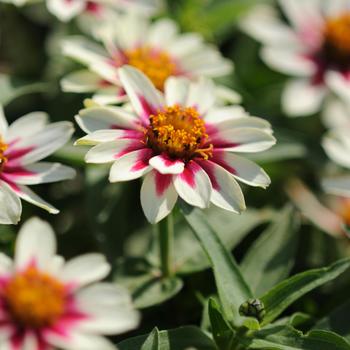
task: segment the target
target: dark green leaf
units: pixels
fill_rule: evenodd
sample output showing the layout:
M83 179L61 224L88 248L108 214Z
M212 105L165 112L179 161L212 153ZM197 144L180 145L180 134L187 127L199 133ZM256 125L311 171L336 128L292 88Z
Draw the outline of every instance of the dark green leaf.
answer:
M171 330L159 332L159 342L157 348L152 348L150 349L169 350L184 350L188 349L199 350L217 350L217 349L213 341L198 328L193 326L187 326ZM148 339L147 335L146 335L128 339L118 344L118 350L144 350L150 348L143 348L143 347Z
M297 245L297 232L298 224L291 207L287 207L276 215L276 219L260 236L252 245L245 256L241 264L241 270L250 287L254 292L255 295L260 295L268 290L287 277L294 263L294 259Z
M338 261L328 267L306 271L298 274L280 283L260 298L265 306L266 314L262 324L267 324L273 321L277 317L290 305L305 294L314 289L336 278L337 277L350 267L350 258L346 258Z
M157 350L161 348L159 348L160 342L160 336L159 332L157 328L155 328L147 338L143 345L142 344L141 350Z
M250 289L243 277L238 266L233 257L230 253L224 246L213 229L209 225L204 214L201 210L190 207L182 202L182 211L187 221L191 227L198 240L199 240L211 263L213 270L220 299L224 314L229 321L235 323L242 323L242 318L238 312L239 306L246 300L253 296Z

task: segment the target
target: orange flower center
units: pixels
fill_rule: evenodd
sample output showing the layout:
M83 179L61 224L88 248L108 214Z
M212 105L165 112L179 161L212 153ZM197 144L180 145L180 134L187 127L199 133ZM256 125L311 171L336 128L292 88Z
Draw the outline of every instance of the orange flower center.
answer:
M342 204L340 208L339 213L343 220L346 225L350 227L350 201L349 199L345 199Z
M324 47L328 56L336 63L345 64L349 64L350 58L350 12L346 12L336 17L332 17L327 20L325 25L324 32Z
M4 296L9 312L15 321L25 327L36 328L51 326L63 314L65 305L65 294L64 287L61 283L50 276L37 270L35 267L31 267L26 270L14 276L5 287L4 292Z
M0 173L2 170L4 165L7 161L7 159L5 155L4 154L8 147L8 145L2 141L2 138L0 134Z
M156 88L163 91L165 82L167 78L171 76L176 74L177 70L176 64L166 52L154 49L150 47L145 46L130 50L125 51L126 58L129 65L133 66L143 72L153 83Z
M151 148L160 153L165 153L173 158L180 158L184 160L189 160L195 157L200 157L206 159L212 156L212 145L205 147L208 137L204 122L195 108L191 107L181 107L176 105L167 107L162 111L158 112L158 114L150 116L150 125L146 132L146 136L147 142Z

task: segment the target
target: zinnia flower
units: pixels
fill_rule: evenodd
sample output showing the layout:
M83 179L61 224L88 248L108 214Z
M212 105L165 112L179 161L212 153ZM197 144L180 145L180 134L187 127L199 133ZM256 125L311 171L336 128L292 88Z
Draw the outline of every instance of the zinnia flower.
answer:
M331 130L324 138L323 141L323 147L328 155L334 162L343 167L350 169L350 139L349 130L345 128ZM342 196L350 197L350 175L344 175L334 178L330 178L323 180L323 186L325 190L329 193L337 195Z
M70 139L74 129L72 123L68 122L60 122L47 125L47 115L42 112L34 112L21 117L9 126L0 105L0 224L13 224L18 222L20 218L22 209L21 205L20 198L33 204L45 209L51 213L55 214L59 211L32 192L27 185L33 185L54 182L73 178L76 172L71 168L58 163L38 162L53 153L61 147Z
M86 153L86 161L90 163L113 163L109 178L111 182L126 181L145 176L141 191L141 204L147 219L152 223L158 222L170 213L176 203L178 196L191 205L203 208L208 207L210 202L220 207L237 213L245 209L244 198L236 179L253 186L267 187L270 182L269 177L258 165L234 153L263 151L271 147L275 142L269 123L259 118L249 116L238 106L215 107L214 86L210 80L203 79L191 83L185 78L169 78L165 84L164 95L159 93L144 74L132 67L126 66L118 71L122 84L132 104L133 111L119 107L95 107L82 110L77 118L79 124L88 134L76 143L96 145Z
M295 77L287 84L282 96L282 104L286 112L292 116L307 115L319 111L322 102L333 93L335 93L349 102L350 95L350 1L346 0L317 1L309 0L298 1L294 0L279 0L279 4L287 18L288 24L281 21L277 13L271 6L258 6L243 22L244 30L259 40L263 42L264 46L261 53L265 62L273 68L279 71Z
M25 223L19 233L16 243L14 262L2 253L0 261L0 300L1 320L0 329L1 333L0 342L0 349L17 350L51 350L55 349L74 350L82 349L89 350L111 350L115 349L112 343L99 334L109 335L124 332L137 326L139 317L137 312L133 309L130 298L126 291L114 284L106 283L94 283L108 276L110 267L102 254L88 254L77 257L67 262L60 256L56 256L56 242L54 234L50 225L36 218L32 218Z
M141 70L153 83L158 90L163 91L166 79L171 76L183 76L193 80L203 76L215 78L226 75L232 71L232 63L228 60L223 58L217 49L204 43L202 37L195 33L179 34L177 24L169 19L161 19L151 23L149 19L136 13L115 14L115 16L101 25L99 36L104 46L82 37L70 37L63 41L63 53L89 67L70 74L62 81L62 86L65 91L78 92L97 92L95 98L102 103L117 103L127 100L120 79L117 73L118 68L126 64ZM226 88L220 88L217 93L224 93L225 98L237 99L237 94Z

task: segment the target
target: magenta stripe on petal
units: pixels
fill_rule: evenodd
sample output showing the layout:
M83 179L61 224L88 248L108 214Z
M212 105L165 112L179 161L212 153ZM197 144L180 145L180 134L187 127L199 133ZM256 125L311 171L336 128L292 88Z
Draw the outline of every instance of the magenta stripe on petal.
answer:
M136 140L132 140L129 145L128 145L118 153L114 155L114 158L117 159L130 152L145 148L145 145L138 139Z
M180 176L181 180L185 181L190 187L194 188L196 187L195 176L196 173L201 170L201 167L194 161L190 161L190 162L186 164L184 171L179 175L177 176Z
M213 189L220 191L221 187L216 178L215 173L215 167L214 163L210 161L200 160L196 160L204 170L206 172L210 179Z
M138 171L143 169L149 166L149 160L153 155L153 151L150 149L144 149L139 152L138 158L135 162L135 163L130 170L133 171Z
M156 171L155 174L155 178L156 192L158 196L162 196L164 193L168 188L172 182L172 175L164 175Z
M142 111L142 115L139 117L142 117L143 121L147 124L149 123L149 116L153 114L153 115L157 114L157 108L153 106L142 96L138 96L141 105Z
M15 161L15 162L19 160L17 159L20 158L24 156L30 152L35 149L35 146L28 146L30 147L18 148L13 148L15 149L9 148L5 154L4 154L8 159L8 165L12 165L10 164Z
M17 193L20 193L21 191L19 187L13 182L5 177L4 178L4 173L0 173L0 180L2 180L8 184L11 188L11 189Z
M213 156L211 160L215 163L221 166L232 174L237 174L237 171L225 161L225 152L223 151L214 151L213 154Z

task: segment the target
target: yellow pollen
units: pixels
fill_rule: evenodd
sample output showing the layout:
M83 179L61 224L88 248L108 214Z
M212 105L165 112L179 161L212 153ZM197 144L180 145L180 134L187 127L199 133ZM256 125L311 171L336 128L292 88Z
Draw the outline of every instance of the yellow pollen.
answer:
M51 326L64 312L65 300L65 292L62 284L47 274L40 272L34 267L30 267L24 271L15 275L4 288L4 296L8 310L13 319L23 327L36 328Z
M146 139L149 146L157 152L161 153L165 153L171 158L179 158L188 161L195 157L199 157L205 159L212 157L212 145L207 144L208 137L204 122L195 108L191 107L183 107L176 105L174 106L166 107L163 111L159 111L158 114L150 116L150 125L146 132Z
M163 91L165 82L167 78L173 75L176 75L177 69L175 62L171 58L166 52L154 49L150 47L145 46L130 50L127 50L125 53L127 61L127 64L133 66L143 72L153 83L155 87L159 90Z
M329 56L335 60L339 63L349 63L350 59L350 12L346 12L336 17L332 17L327 20L324 30L324 42L325 48Z
M2 170L4 165L7 161L7 157L4 154L8 147L8 145L2 141L2 138L0 134L0 173Z

